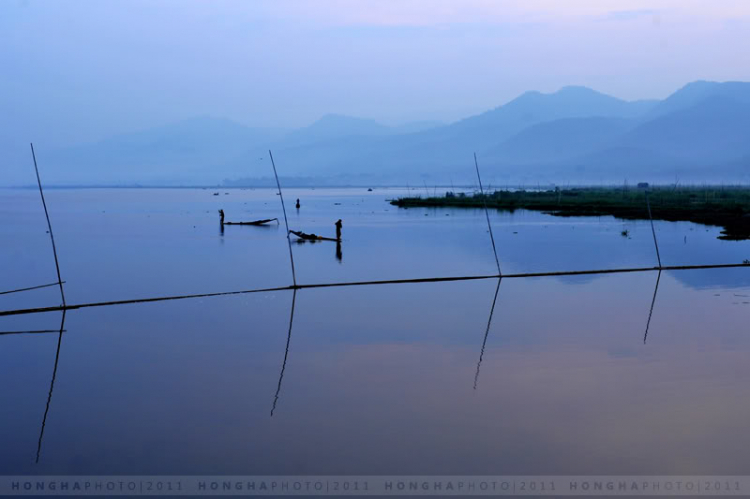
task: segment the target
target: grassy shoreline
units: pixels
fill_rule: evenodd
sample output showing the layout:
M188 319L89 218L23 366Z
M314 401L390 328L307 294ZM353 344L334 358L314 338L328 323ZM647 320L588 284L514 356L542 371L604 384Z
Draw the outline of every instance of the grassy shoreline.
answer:
M570 217L575 216L613 216L620 219L645 220L649 219L646 201L647 190L654 220L675 221L687 221L705 225L719 226L723 228L720 239L729 240L750 240L750 187L659 187L642 188L628 187L588 187L537 191L517 191L499 190L483 195L446 192L444 196L428 197L404 197L392 200L391 204L402 208L425 207L482 208L485 202L488 208L506 211L521 209L539 211L556 216Z

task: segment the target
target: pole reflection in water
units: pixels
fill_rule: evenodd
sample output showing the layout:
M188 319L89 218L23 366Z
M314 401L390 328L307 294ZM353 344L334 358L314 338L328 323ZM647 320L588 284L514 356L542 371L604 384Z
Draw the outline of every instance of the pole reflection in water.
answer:
M66 310L63 309L59 334L54 365L51 382L44 414L41 426L36 456L36 463L39 463L41 452L44 432L49 411L59 362L62 338L64 331L64 326L66 314Z
M660 281L661 273L661 268L658 273L652 300L649 313L645 332L643 342L646 343L652 316L657 295Z
M474 381L474 390L478 389L477 388L478 378L488 336L490 329L496 303L502 278L499 278L493 300L485 333L482 345L481 350Z
M287 339L283 361L279 377L277 388L274 399L270 415L272 418L278 401L288 357L292 332L296 297L297 289L293 289L293 294Z

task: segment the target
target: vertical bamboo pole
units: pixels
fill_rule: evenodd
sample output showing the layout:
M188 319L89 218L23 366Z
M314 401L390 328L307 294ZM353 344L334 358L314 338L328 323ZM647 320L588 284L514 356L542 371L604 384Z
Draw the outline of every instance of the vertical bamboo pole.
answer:
M269 154L274 172L275 177L281 201L284 218L285 219L286 233L288 244L291 267L293 279L293 285L296 289L297 284L296 281L296 276L294 262L293 257L292 246L289 229L287 215L286 211L282 192L277 172L272 154L269 149Z
M657 259L660 270L662 268L662 264L660 259L660 255L659 251L657 238L656 236L650 205L648 187L645 191L645 196L646 200L648 213L654 242L655 246Z
M52 228L44 196L36 159L33 143L30 143L31 149L40 195L43 205L51 241L58 279L58 283L60 290L63 304L63 308L66 307L66 303L58 259L56 249Z
M490 236L492 244L493 251L496 262L499 277L502 275L497 254L495 242L492 230L486 201L479 171L476 153L474 153L475 167L478 179L480 189L480 193L482 197L486 218Z

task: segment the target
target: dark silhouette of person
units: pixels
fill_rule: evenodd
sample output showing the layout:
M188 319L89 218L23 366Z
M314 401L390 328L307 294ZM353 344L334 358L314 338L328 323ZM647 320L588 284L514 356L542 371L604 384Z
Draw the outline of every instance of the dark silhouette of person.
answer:
M297 198L296 203L296 209L300 209L300 202L299 198Z
M340 219L335 223L336 231L336 239L340 241L341 239L342 220Z
M219 209L220 218L220 222L222 226L224 225L224 221L225 215L223 209Z

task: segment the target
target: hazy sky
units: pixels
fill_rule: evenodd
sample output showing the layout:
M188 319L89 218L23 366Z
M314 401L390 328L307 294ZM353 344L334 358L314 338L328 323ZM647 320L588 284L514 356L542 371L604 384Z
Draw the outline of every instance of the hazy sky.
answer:
M422 119L450 121L500 105L527 90L553 91L567 84L585 85L625 99L660 98L695 79L750 80L750 0L665 0L661 1L553 0L428 0L204 1L124 0L66 1L0 0L0 132L14 138L44 140L51 144L92 140L120 131L131 131L197 115L223 116L254 126L292 127L306 125L328 112L373 118L390 124Z

